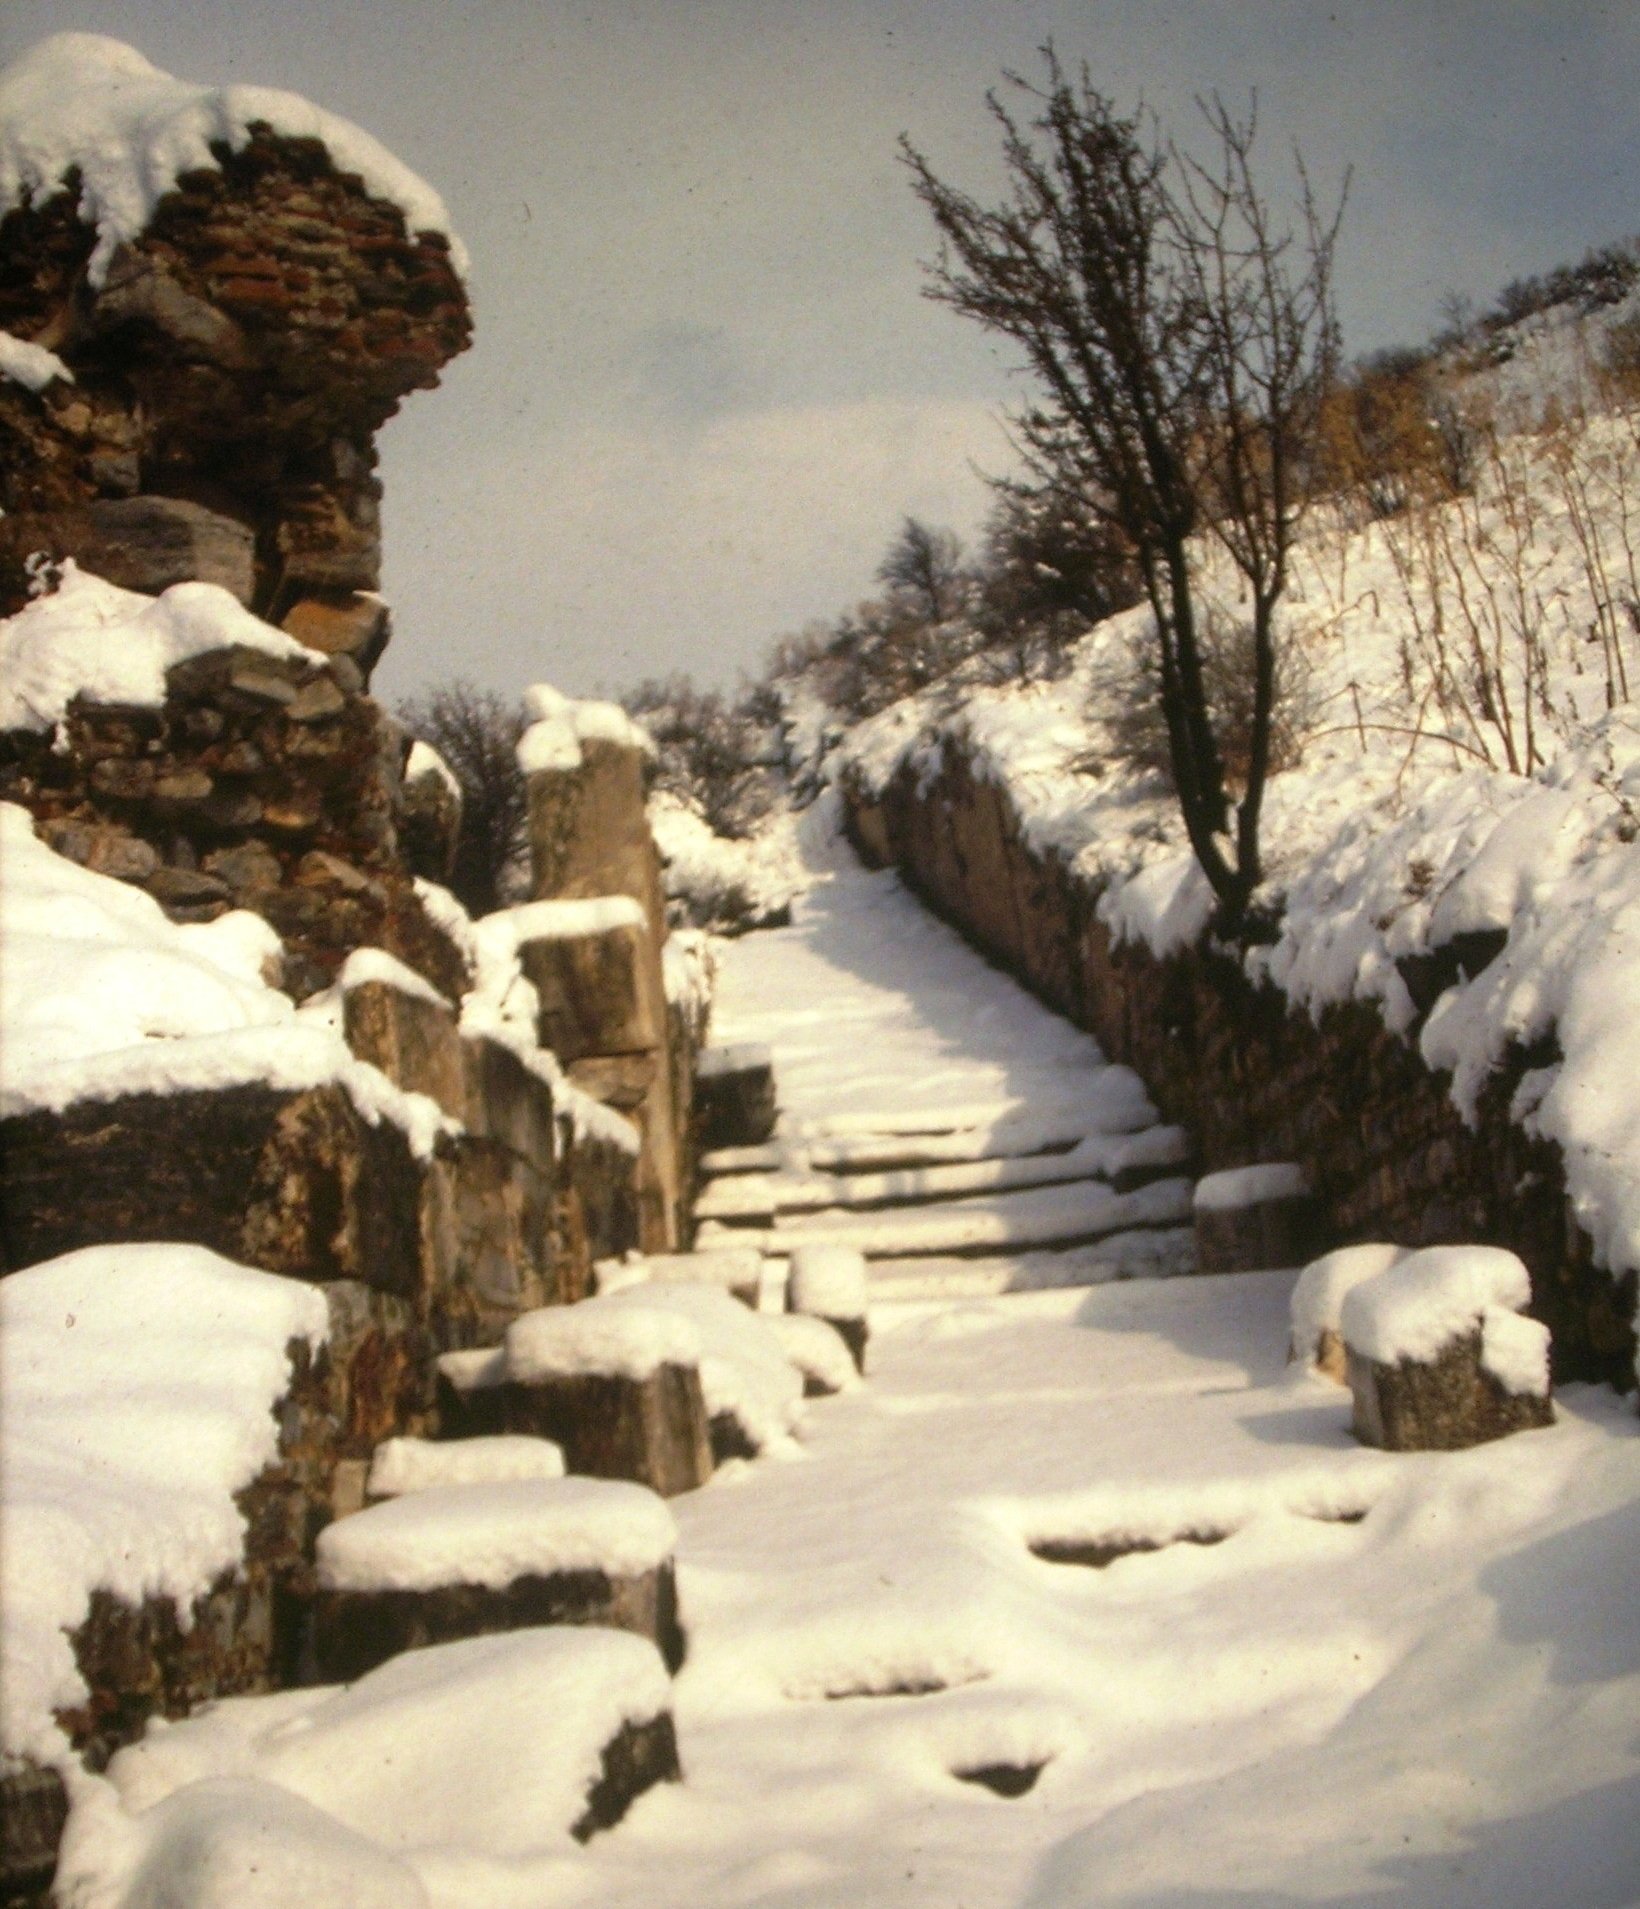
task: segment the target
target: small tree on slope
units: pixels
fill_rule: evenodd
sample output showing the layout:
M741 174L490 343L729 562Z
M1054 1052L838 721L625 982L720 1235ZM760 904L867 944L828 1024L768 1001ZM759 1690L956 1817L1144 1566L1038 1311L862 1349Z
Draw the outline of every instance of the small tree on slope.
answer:
M994 91L987 103L1001 130L1009 194L990 208L941 181L909 140L902 153L943 239L926 294L1015 341L1042 388L1039 402L1015 416L1017 438L1036 477L1074 490L1130 544L1154 619L1158 688L1180 808L1193 849L1218 899L1221 927L1238 932L1261 876L1259 833L1276 687L1274 617L1309 488L1318 413L1336 369L1338 345L1332 298L1332 255L1343 203L1323 217L1300 164L1299 232L1274 225L1251 170L1256 119L1236 120L1216 97L1201 106L1214 147L1209 164L1182 154L1094 90L1085 67L1074 80L1047 46L1045 85L1006 76L1030 114L1022 121ZM1193 539L1215 534L1247 585L1253 682L1245 780L1234 808L1207 688Z

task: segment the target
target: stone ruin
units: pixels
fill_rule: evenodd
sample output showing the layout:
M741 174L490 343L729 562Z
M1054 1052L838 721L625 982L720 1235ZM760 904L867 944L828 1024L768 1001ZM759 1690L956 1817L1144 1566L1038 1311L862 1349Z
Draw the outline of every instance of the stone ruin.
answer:
M388 640L373 435L409 392L431 386L472 329L458 248L317 138L254 120L175 177L138 231L111 234L81 170L16 182L0 235L0 610L16 633L51 604L99 590L98 614L143 617L153 597L226 633L171 661L154 693L133 697L84 680L55 709L21 708L0 727L0 802L19 805L56 856L149 896L173 923L203 925L248 909L280 938L266 978L346 1044L333 1076L293 1085L275 1078L8 1097L0 1129L0 1275L107 1241L189 1242L318 1286L328 1302L329 1338L314 1352L295 1345L277 1463L241 1497L250 1532L243 1566L190 1613L98 1594L73 1646L92 1702L58 1724L94 1769L155 1714L292 1680L317 1586L314 1540L331 1519L361 1507L371 1454L385 1438L435 1431L437 1358L496 1343L519 1314L587 1295L594 1261L683 1245L689 1225L693 1057L705 1034L704 994L677 984L645 805L645 741L622 722L542 693L529 781L535 904L513 912L511 952L538 1008L510 1018L482 993L484 950L505 939L434 886L456 822L448 779L368 696L370 675ZM15 1759L4 1770L4 1901L43 1901L66 1803L56 1771ZM619 1749L624 1791L593 1801L611 1822L632 1790L677 1770L668 1719L649 1750ZM658 1639L676 1661L669 1567L660 1560ZM376 1100L418 1113L385 1118L347 1070L364 1064ZM261 621L256 641L235 641L234 603ZM80 65L112 44L61 35Z

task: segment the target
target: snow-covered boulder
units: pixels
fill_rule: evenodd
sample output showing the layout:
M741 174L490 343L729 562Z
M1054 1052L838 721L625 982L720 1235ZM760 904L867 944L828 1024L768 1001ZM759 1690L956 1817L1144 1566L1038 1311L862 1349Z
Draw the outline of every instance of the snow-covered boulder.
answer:
M1337 1249L1307 1264L1299 1278L1290 1301L1290 1358L1343 1383L1347 1383L1346 1357L1340 1327L1344 1300L1355 1286L1391 1268L1404 1254L1404 1249L1390 1244L1370 1243Z
M1532 1297L1529 1276L1516 1254L1487 1246L1448 1246L1414 1252L1353 1287L1342 1302L1341 1317L1357 1434L1364 1442L1394 1450L1457 1450L1552 1422L1548 1328L1521 1313Z

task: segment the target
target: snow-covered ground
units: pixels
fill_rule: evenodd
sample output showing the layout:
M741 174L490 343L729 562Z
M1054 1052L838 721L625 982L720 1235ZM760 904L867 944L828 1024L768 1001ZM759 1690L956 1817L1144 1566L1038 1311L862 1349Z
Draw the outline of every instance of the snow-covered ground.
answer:
M537 1664L530 1637L414 1653L339 1694L248 1699L160 1731L83 1791L68 1842L73 1905L284 1903L298 1857L314 1900L486 1909L903 1905L973 1909L1402 1903L1476 1909L1619 1909L1640 1899L1640 1615L1631 1580L1640 1531L1640 1429L1631 1404L1592 1388L1562 1394L1555 1426L1462 1454L1393 1456L1354 1443L1344 1388L1286 1361L1293 1273L1116 1282L1083 1254L1070 1264L1101 1285L887 1302L876 1265L867 1382L810 1405L770 1458L726 1465L709 1486L671 1501L688 1659L671 1692L685 1779L645 1794L621 1825L581 1848L568 1839L576 1762L615 1718L649 1714L662 1695L644 1645L621 1638L633 1684L563 1697L573 1644ZM1113 1077L1089 1043L974 958L888 877L832 859L788 929L726 950L720 1030L774 1049L790 1138L884 1141L967 1120L1053 1132L1110 1114ZM265 1871L271 1889L189 1894L189 1863L207 1846ZM969 1264L995 1285L1043 1283L1004 1256Z

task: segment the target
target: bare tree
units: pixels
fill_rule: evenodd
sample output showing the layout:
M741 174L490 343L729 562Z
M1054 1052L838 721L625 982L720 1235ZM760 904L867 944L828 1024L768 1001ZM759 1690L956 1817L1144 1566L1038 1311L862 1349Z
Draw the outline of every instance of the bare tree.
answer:
M960 542L949 529L931 527L909 514L877 571L877 579L917 617L930 625L944 622L962 607L963 580Z
M1212 145L1210 164L1188 156L1093 89L1086 67L1072 77L1048 45L1044 85L1006 75L1029 116L1021 118L993 91L987 103L1000 128L1009 192L990 208L942 181L908 140L902 153L943 242L928 270L927 295L1016 342L1041 387L1039 401L1015 415L1016 436L1036 476L1082 495L1129 543L1154 618L1159 692L1182 817L1193 849L1218 899L1221 926L1239 930L1261 875L1259 824L1269 764L1275 680L1274 620L1298 523L1307 502L1318 412L1336 370L1338 344L1332 297L1332 256L1343 202L1324 215L1300 164L1297 231L1275 224L1253 177L1256 114L1238 121L1216 96L1200 104ZM1245 778L1234 811L1204 665L1194 543L1205 532L1218 537L1247 588L1252 689Z
M440 753L463 789L462 819L448 886L470 913L477 917L504 905L504 874L524 848L528 797L515 754L525 723L519 706L462 678L399 704L398 717L411 734L428 742Z

